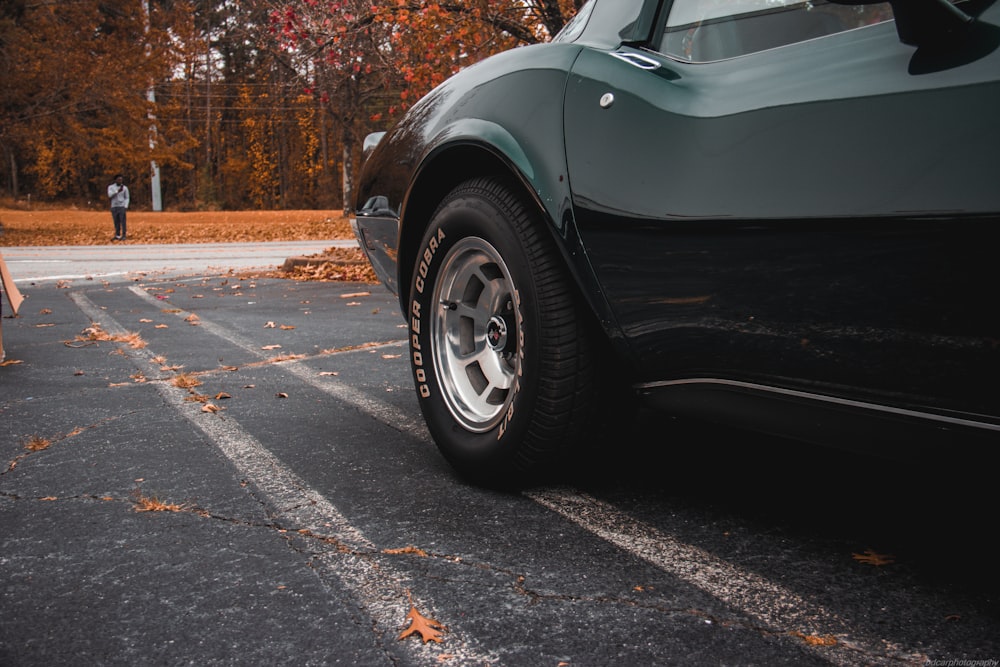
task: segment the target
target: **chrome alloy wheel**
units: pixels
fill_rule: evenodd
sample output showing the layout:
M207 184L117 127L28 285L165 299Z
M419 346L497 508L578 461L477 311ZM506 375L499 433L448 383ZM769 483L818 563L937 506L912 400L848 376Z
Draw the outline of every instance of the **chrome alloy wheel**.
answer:
M491 429L502 419L514 395L520 360L518 346L519 335L515 304L515 288L508 269L496 248L482 238L468 236L457 242L443 261L433 296L437 309L431 320L431 342L435 369L448 410L460 425L470 432L481 433Z

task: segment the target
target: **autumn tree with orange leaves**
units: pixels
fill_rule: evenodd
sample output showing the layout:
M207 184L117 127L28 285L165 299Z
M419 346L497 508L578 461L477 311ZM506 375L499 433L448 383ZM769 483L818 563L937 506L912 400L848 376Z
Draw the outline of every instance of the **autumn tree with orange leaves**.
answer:
M0 3L0 171L12 196L19 196L19 180L30 180L34 193L42 197L85 194L103 189L117 170L133 176L147 171L152 158L162 165L176 164L184 136L150 146L151 108L145 94L151 83L169 75L169 36L163 25L170 20L170 11L154 1L148 15L140 2L103 3L93 2L29 2L14 0Z
M384 128L420 96L458 70L504 49L549 39L577 9L582 0L158 0L75 0L71 2L4 0L0 3L0 205L29 206L38 201L59 201L92 208L106 207L105 185L115 172L125 173L135 208L150 206L151 161L160 166L164 210L273 208L286 209L349 207L363 135Z
M361 132L409 107L414 101L455 72L490 55L516 46L544 41L556 33L582 4L582 0L454 0L446 3L433 0L288 0L273 10L271 17L274 31L286 51L298 58L298 68L309 77L308 85L339 119L342 130L345 208L352 199L354 162Z

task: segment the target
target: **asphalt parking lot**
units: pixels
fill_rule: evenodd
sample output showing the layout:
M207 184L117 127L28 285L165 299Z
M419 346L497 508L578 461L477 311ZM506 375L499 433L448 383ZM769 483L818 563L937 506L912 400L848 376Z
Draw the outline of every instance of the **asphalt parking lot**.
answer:
M712 434L671 429L658 420L637 433L625 429L613 452L570 487L560 485L507 494L467 486L453 475L426 434L412 392L403 327L396 300L380 285L302 282L228 272L209 274L20 283L27 299L18 318L2 320L9 364L0 368L0 644L0 665L330 665L614 665L620 664L901 665L948 659L989 660L1000 656L1000 620L989 550L969 525L987 527L988 507L964 507L952 479L930 487L915 479L885 480L884 471L796 450L749 454L743 436L730 447L708 447ZM412 614L435 621L412 635Z

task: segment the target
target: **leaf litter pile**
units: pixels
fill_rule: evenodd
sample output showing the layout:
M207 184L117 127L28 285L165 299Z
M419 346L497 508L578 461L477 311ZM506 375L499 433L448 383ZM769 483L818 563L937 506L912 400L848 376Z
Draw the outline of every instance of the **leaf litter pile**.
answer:
M189 243L251 242L354 239L349 222L340 211L308 210L255 211L220 211L166 212L128 211L129 245ZM103 210L84 210L73 208L49 209L36 206L32 209L0 207L0 246L79 245L109 245L113 229L109 211ZM377 279L367 260L359 248L331 248L276 271L269 276L307 281L346 281L376 283Z

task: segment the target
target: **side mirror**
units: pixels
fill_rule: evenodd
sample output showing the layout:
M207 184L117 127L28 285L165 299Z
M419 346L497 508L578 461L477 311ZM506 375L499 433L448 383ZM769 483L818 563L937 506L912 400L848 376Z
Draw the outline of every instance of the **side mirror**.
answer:
M387 133L383 131L384 132L375 132L366 136L363 142L363 161L367 160L371 153L377 146L385 135Z

